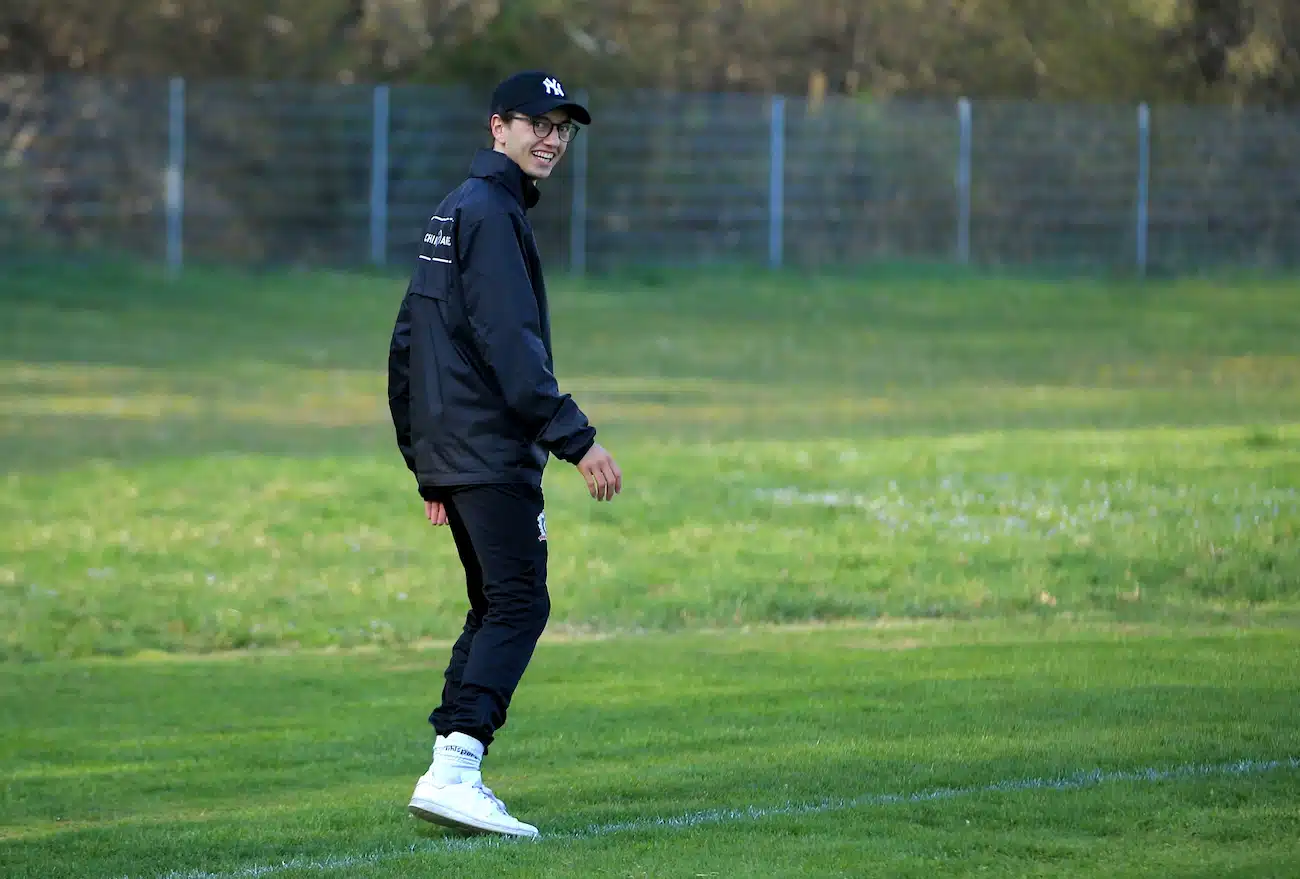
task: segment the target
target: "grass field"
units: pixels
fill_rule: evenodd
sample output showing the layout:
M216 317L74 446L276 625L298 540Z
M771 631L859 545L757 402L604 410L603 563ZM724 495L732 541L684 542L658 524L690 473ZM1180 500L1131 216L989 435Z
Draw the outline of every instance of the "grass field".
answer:
M429 530L387 424L383 366L401 280L322 273L195 273L177 285L135 268L9 271L0 283L0 575L0 875L28 877L553 876L1295 876L1300 867L1300 286L1281 280L1126 282L1001 279L928 271L800 279L745 273L555 283L557 368L625 469L627 491L612 505L593 505L576 475L555 464L547 477L553 623L487 770L489 784L547 835L536 844L464 840L414 826L404 802L428 758L427 713L465 606L450 536Z
M442 661L441 651L393 651L219 659L76 661L0 669L0 681L16 701L3 718L0 752L7 778L0 843L0 873L8 877L193 877L618 876L1289 876L1300 866L1300 764L1227 766L1297 757L1295 632L1199 632L932 622L915 626L791 632L656 635L550 645L539 651L500 743L484 763L488 781L518 815L549 834L536 842L461 841L404 816L405 797L428 762L429 741L418 716Z

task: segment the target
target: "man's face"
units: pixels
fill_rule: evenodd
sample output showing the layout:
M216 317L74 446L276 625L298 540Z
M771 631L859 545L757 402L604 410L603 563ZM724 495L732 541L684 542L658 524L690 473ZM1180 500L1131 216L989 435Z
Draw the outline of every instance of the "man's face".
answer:
M496 149L504 153L521 167L525 174L535 179L546 179L565 152L568 144L561 139L559 125L570 122L568 116L563 110L553 110L535 120L523 117L512 117L509 122L503 121L500 116L493 116L492 127ZM536 131L551 128L544 136L539 136ZM541 120L549 120L549 126Z

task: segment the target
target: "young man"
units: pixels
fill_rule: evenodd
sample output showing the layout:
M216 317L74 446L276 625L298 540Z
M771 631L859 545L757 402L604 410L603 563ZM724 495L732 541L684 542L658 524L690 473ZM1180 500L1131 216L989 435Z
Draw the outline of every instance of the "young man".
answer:
M540 260L526 212L539 200L538 181L547 179L590 113L567 96L564 85L546 73L528 70L504 80L494 91L489 114L493 147L476 152L467 179L441 202L429 223L393 330L389 358L389 401L398 447L418 486L429 523L449 526L465 573L470 610L447 667L440 703L428 719L437 734L431 766L418 781L408 809L416 817L457 829L536 837L538 829L515 819L481 779L480 763L506 719L507 709L548 619L547 546L542 477L549 455L577 466L597 502L611 500L622 488L622 473L571 396L560 392L553 370L548 306Z

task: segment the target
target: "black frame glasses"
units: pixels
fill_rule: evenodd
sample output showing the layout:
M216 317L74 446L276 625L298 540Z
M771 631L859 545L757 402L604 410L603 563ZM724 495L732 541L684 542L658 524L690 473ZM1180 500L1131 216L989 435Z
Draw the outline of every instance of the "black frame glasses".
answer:
M558 128L561 142L570 143L577 135L582 128L576 123L569 120L557 124L547 117L534 117L517 113L513 113L508 117L508 121L519 119L530 121L535 135L539 138L546 138L554 128Z

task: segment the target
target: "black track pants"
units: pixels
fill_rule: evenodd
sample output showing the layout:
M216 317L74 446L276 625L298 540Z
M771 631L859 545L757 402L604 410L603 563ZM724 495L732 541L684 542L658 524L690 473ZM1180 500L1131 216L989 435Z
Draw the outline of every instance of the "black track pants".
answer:
M496 731L505 724L508 707L547 622L551 608L546 582L548 553L545 539L544 502L541 489L525 484L488 484L445 489L442 493L450 528L464 569L470 609L446 670L441 703L428 718L439 736L461 731L490 746Z

